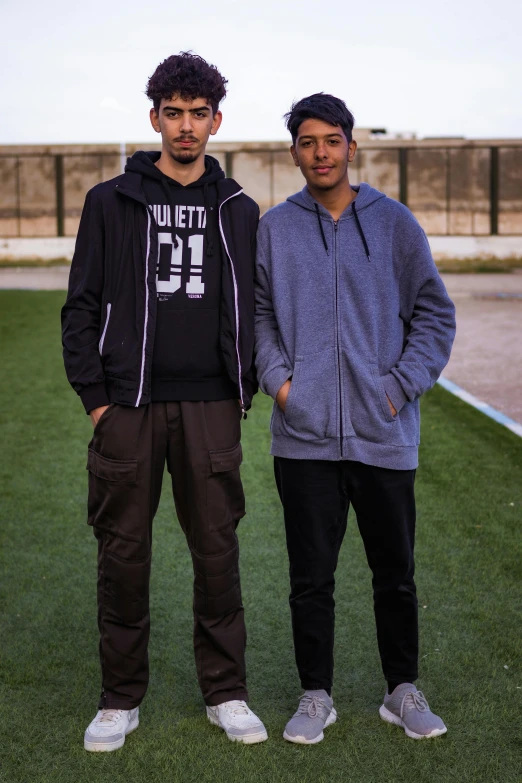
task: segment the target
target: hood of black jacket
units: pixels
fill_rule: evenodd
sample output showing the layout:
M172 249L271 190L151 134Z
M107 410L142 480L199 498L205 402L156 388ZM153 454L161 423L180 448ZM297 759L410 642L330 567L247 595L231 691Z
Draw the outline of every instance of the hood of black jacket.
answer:
M172 193L177 189L185 188L190 189L201 188L203 192L203 198L206 212L209 212L211 201L209 194L209 185L214 185L218 181L224 179L225 175L216 159L210 156L205 156L205 171L199 179L184 186L161 171L155 164L160 158L161 152L152 152L138 151L127 162L125 173L133 173L156 180L162 187L173 214L175 198ZM206 224L205 237L207 248L206 252L207 256L213 256L215 239L210 219ZM171 230L173 246L177 249L178 243L174 223L172 223Z
M128 158L125 170L126 173L133 172L156 180L161 183L165 181L171 186L193 188L211 184L225 178L225 174L217 160L211 156L205 154L205 172L199 179L185 186L165 174L155 165L160 158L161 153L156 151L152 152L138 151L130 158Z

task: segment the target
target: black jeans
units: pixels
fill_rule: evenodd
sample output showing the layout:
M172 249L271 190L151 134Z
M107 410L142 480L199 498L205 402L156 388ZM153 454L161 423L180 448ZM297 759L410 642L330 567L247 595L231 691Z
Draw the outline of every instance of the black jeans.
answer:
M388 682L412 682L418 677L418 613L414 573L415 504L414 493L415 470L403 471L380 468L350 461L299 460L275 457L275 477L284 512L291 582L290 602L296 661L302 688L331 690L333 679L334 612L334 575L346 527L349 505L353 505L371 571L378 644L384 676Z

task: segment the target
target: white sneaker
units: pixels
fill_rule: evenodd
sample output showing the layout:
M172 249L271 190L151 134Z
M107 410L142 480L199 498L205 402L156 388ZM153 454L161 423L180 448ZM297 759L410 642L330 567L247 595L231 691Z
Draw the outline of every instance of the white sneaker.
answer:
M267 732L263 724L259 719L248 707L245 701L236 700L232 700L213 707L206 706L207 715L211 723L220 727L226 732L228 738L233 741L242 742L246 744L252 744L264 741L268 738Z
M115 709L100 709L97 714L86 730L84 738L84 750L95 752L112 751L124 746L126 735L135 730L139 724L139 707L131 710Z

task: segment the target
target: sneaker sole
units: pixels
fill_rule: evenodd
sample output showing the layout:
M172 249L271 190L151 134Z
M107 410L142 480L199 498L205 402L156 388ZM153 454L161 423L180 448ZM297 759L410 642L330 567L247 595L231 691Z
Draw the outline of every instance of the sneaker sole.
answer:
M322 741L324 738L324 733L322 732L316 737L312 739L308 739L304 737L299 735L295 736L291 736L287 734L286 729L283 734L283 738L288 741L293 743L300 744L315 744ZM324 729L336 722L337 718L337 714L335 708L332 709L325 723Z
M222 729L230 741L236 742L240 742L244 744L256 744L267 740L269 736L265 730L242 736L238 736L228 733L213 714L207 712L207 716L210 723Z
M421 735L410 730L404 723L401 718L390 711L382 704L379 710L379 714L382 719L387 722L402 727L408 737L418 740L432 738L445 734L447 731L447 727L440 729L433 729L429 734Z
M84 737L84 750L91 752L108 752L116 750L122 747L125 742L126 736L139 727L139 715L137 715L135 719L131 721L123 737L111 743L100 743L87 741Z

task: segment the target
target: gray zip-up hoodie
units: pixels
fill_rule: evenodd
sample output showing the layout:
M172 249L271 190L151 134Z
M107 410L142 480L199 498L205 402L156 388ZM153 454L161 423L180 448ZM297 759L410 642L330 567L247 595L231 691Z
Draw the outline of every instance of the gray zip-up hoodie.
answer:
M455 332L455 311L433 261L426 236L409 209L364 183L355 189L359 195L335 223L327 210L315 201L306 188L264 214L258 232L256 308L256 365L261 389L274 398L286 379L292 380L284 414L275 402L271 422L273 456L302 459L351 460L396 470L417 468L420 430L419 397L433 386L448 361ZM395 417L391 413L387 397L398 412Z

